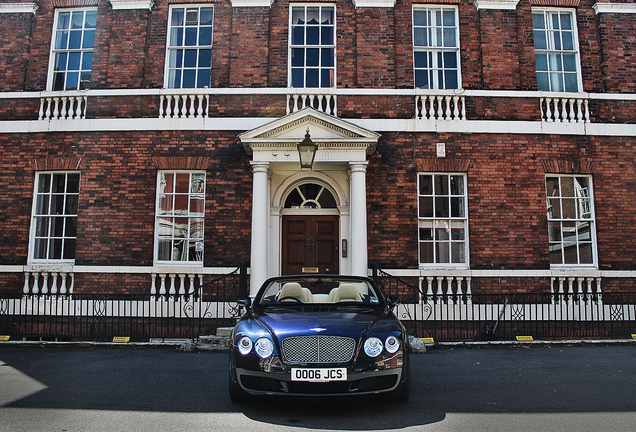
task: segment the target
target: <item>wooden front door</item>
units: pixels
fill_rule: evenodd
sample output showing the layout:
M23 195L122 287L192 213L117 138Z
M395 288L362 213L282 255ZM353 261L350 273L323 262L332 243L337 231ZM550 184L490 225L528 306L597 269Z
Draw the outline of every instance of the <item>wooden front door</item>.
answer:
M328 274L339 274L339 257L338 253L339 233L338 216L317 216L296 215L292 216L283 216L282 239L282 275L315 273Z

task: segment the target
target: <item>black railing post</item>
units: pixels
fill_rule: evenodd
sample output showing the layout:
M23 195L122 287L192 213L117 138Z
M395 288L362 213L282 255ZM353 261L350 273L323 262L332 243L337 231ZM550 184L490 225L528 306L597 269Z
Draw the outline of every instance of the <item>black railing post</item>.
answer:
M238 299L247 298L249 294L248 290L247 275L247 265L245 262L241 262L239 266L240 269L239 274L239 284Z

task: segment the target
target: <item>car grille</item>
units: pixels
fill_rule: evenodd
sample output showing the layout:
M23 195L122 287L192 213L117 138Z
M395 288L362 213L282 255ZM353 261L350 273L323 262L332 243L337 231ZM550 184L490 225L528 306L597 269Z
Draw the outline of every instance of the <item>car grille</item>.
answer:
M351 338L332 336L304 336L300 337L291 337L283 339L282 344L283 357L290 362L322 363L345 362L349 361L353 357L355 346L355 340Z

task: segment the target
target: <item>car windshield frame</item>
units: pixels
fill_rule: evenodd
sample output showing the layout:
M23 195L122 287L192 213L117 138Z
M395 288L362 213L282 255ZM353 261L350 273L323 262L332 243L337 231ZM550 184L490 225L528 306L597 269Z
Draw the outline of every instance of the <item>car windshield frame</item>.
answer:
M284 276L274 277L265 281L254 299L253 305L258 308L277 307L289 307L308 306L363 307L368 308L385 307L386 301L383 294L377 285L372 279L359 276L337 275L300 275L298 276ZM311 294L307 295L308 290Z

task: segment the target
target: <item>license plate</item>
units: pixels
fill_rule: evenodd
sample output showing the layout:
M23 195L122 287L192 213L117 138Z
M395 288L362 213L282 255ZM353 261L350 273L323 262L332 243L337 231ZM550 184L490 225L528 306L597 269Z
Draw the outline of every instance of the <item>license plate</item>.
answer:
M291 372L291 380L294 381L316 382L347 381L347 368L293 368Z

